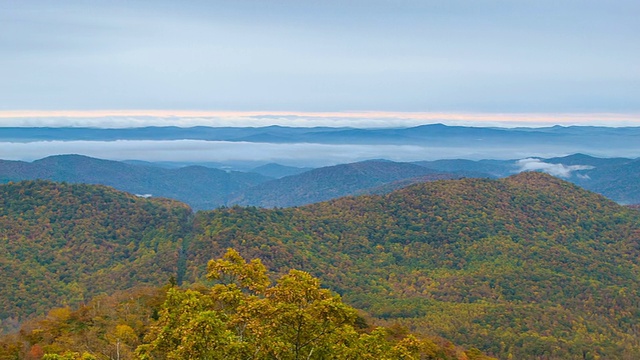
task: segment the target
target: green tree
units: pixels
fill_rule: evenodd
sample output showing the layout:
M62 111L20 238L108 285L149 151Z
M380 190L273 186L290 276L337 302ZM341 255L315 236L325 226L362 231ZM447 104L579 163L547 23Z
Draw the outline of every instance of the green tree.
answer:
M152 328L146 339L148 343L137 348L139 359L181 359L188 358L211 359L281 359L285 360L312 359L427 359L436 358L440 348L431 341L421 340L411 335L398 339L391 338L387 330L380 328L368 333L358 327L358 316L355 310L342 302L341 297L321 288L319 280L304 271L292 270L272 284L261 261L256 259L248 263L234 249L229 249L222 259L209 261L207 278L218 281L211 289L198 291L170 288L158 321Z

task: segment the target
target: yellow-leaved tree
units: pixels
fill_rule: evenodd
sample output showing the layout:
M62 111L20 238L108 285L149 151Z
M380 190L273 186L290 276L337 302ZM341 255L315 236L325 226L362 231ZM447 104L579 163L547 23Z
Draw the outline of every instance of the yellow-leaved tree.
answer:
M426 339L419 339L410 335L400 339L389 336L389 330L382 328L364 329L355 310L342 302L339 296L321 288L318 280L306 272L292 270L272 284L262 263L257 258L248 263L234 250L230 248L222 259L209 261L207 278L218 281L209 291L170 289L158 320L147 336L145 344L138 347L137 354L140 359L322 359L413 359L468 358L463 352L445 349Z

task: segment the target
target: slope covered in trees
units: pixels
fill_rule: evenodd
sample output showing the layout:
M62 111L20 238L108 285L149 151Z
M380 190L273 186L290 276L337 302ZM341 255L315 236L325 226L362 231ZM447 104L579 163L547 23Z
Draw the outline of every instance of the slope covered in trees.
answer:
M179 273L177 266L183 237L187 235L191 210L184 204L164 199L148 200L101 186L59 184L45 181L24 181L0 186L0 271L3 275L0 280L0 320L3 328L10 328L26 317L45 312L54 306L78 304L100 293L130 288L139 284L158 284Z
M438 336L468 348L475 347L501 358L546 358L552 359L639 358L640 340L637 320L640 316L640 212L621 206L569 183L541 173L525 173L499 180L477 179L449 180L415 185L384 195L348 197L298 208L266 209L235 207L197 213L192 222L188 207L171 201L141 199L103 187L32 182L2 185L0 262L4 276L2 292L5 325L16 314L42 313L52 306L80 303L99 293L129 288L140 282L163 284L173 274L198 288L208 260L221 257L230 246L246 258L258 258L280 278L294 268L311 273L351 305L388 324L398 324L422 334Z
M233 208L198 214L196 219L197 235L191 245L192 267L231 246L250 257L259 256L272 269L299 268L310 272L343 296L348 303L375 316L404 324L415 330L444 337L464 346L474 346L503 358L637 358L639 337L638 326L640 290L638 259L640 255L640 217L638 213L563 181L541 173L524 173L501 180L471 179L420 184L382 196L349 197L295 209L262 210L254 208Z
M414 335L398 326L388 328L370 325L355 309L343 303L339 296L321 287L319 281L303 271L293 270L272 283L264 266L257 258L248 263L230 248L223 258L209 262L207 277L214 282L213 286L189 289L168 285L162 288L138 289L127 294L119 293L112 296L100 296L76 310L65 308L52 309L45 318L35 319L24 325L17 335L0 338L0 359L18 358L58 360L93 359L280 359L286 360L311 359L404 359L491 360L476 349L463 350L442 339Z

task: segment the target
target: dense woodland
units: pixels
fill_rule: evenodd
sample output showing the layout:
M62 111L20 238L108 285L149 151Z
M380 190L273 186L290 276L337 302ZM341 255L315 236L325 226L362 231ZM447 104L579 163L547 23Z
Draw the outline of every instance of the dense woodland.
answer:
M25 181L0 186L0 268L3 275L0 281L0 322L4 331L13 328L26 317L44 313L53 307L65 305L72 306L78 305L97 295L144 284L157 285L180 273L179 268L185 261L180 259L183 239L189 232L189 222L192 212L186 205L175 201L159 199L147 200L102 186L64 184L41 181Z
M640 358L640 276L638 262L640 254L640 213L543 173L525 173L500 180L473 179L451 180L415 185L388 194L352 197L296 208L266 210L252 207L234 207L193 214L184 205L171 201L141 199L102 187L41 182L24 182L0 186L2 193L0 211L3 273L11 274L2 285L3 324L7 330L36 314L69 320L98 300L112 305L98 308L114 313L110 316L95 315L114 326L100 330L79 324L87 341L103 342L104 349L113 349L112 335L118 325L127 325L135 335L126 345L130 355L146 340L145 354L156 356L161 346L155 325L175 321L172 326L208 326L225 320L212 313L212 287L231 285L205 279L208 260L221 258L231 247L246 259L259 258L271 272L271 289L292 274L310 274L360 312L368 325L349 323L354 339L373 335L392 340L394 331L406 334L396 336L389 348L408 338L448 346L432 339L446 339L466 349L476 349L499 358L574 359ZM5 338L6 347L37 352L54 343L59 330L48 330L32 319L15 338ZM171 298L175 305L194 300L202 323L185 323L160 304ZM144 283L159 286L169 281L183 286L127 293L114 293ZM136 323L117 323L123 311L108 310L130 301ZM475 356L475 350L461 352L452 347L446 356ZM250 291L241 294L268 300L267 290ZM81 354L84 347L50 347L60 354L67 350ZM377 335L371 324L387 325L386 335ZM66 305L72 307L50 313L49 309ZM33 330L43 336L30 339ZM408 337L404 328L419 335Z
M235 251L230 249L223 258L209 262L207 278L213 282L212 287L179 288L173 282L161 288L141 288L108 296L98 296L74 311L67 307L51 309L45 317L27 322L18 334L4 337L0 342L0 359L18 358L58 360L93 359L316 359L439 359L490 360L477 349L463 350L442 339L411 334L404 327L397 325L389 327L372 326L353 308L343 303L340 297L320 287L320 282L304 271L292 270L272 284L265 267L257 258L248 263Z

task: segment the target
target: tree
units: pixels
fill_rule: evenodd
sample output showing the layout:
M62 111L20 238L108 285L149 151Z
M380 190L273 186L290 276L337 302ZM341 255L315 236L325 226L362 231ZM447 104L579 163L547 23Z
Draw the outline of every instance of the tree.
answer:
M181 359L188 358L211 359L277 359L288 360L311 359L426 359L437 358L438 351L445 354L434 342L419 339L411 335L398 339L390 338L388 329L378 328L369 333L357 325L359 320L355 309L343 303L339 296L321 288L319 280L304 271L292 270L272 284L260 260L255 259L248 263L233 249L229 249L222 259L210 261L208 265L208 278L217 282L211 289L192 290L170 289L158 320L146 338L147 344L138 347L137 352L140 359Z

